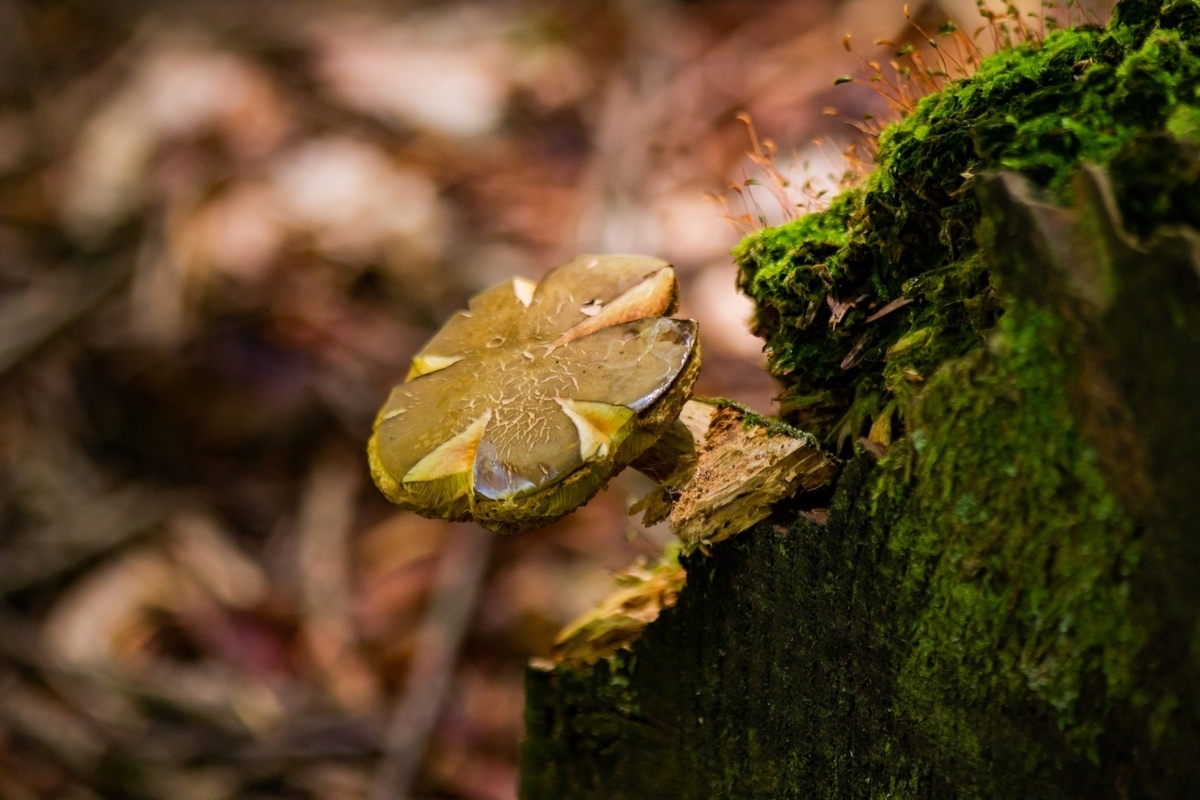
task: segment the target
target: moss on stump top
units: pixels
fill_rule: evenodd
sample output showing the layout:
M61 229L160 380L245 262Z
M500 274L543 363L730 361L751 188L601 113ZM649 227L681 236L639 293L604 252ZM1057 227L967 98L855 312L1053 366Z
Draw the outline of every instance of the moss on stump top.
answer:
M783 415L800 427L838 444L864 434L871 423L896 412L905 418L907 403L937 366L976 348L1004 310L975 238L980 215L973 186L982 172L1001 168L1016 171L1064 201L1069 200L1071 176L1083 162L1111 166L1119 205L1129 230L1143 234L1158 220L1200 224L1200 201L1190 189L1196 181L1170 153L1128 155L1127 145L1143 134L1161 132L1192 140L1200 133L1200 5L1194 0L1125 0L1107 27L1068 29L986 58L976 73L921 101L912 114L885 130L879 140L878 166L862 185L839 195L828 209L747 237L734 252L741 269L738 285L756 302L755 331L767 340L770 370L784 383ZM910 304L871 320L886 304L903 299ZM854 303L838 320L833 306Z

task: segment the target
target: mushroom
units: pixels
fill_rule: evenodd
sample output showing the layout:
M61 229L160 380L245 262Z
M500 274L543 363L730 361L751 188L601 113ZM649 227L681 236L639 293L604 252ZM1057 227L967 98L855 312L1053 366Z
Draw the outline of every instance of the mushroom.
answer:
M588 501L615 473L633 461L671 428L690 395L700 367L697 322L667 317L677 306L678 288L672 266L659 259L635 256L582 256L549 272L539 284L517 277L472 297L468 311L457 313L414 358L405 383L395 387L377 417L367 453L375 483L392 502L426 516L475 521L499 533L519 532L553 522Z

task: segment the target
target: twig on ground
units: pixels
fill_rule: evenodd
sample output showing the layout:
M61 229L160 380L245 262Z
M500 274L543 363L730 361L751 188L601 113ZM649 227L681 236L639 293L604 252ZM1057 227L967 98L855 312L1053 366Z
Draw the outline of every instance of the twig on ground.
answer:
M22 591L40 582L52 579L125 544L148 530L161 519L164 504L169 501L136 485L129 485L91 497L80 498L61 520L0 549L0 595ZM27 545L27 541L37 541L41 545L35 548Z
M358 654L356 636L352 615L352 592L350 574L349 540L353 525L356 499L361 487L361 471L354 454L339 450L320 455L312 468L300 508L297 529L299 568L302 588L305 638L327 689L343 708L361 710L376 704L378 689L372 675Z
M76 266L39 276L23 292L5 297L0 306L0 374L5 373L27 356L94 308L128 278L129 266L120 262L97 265L91 262L84 262Z
M426 615L416 635L413 658L403 693L394 710L383 744L383 760L377 772L371 796L372 800L403 800L410 796L411 786L453 677L455 660L475 608L493 541L493 535L473 525L457 524L448 540L438 566Z

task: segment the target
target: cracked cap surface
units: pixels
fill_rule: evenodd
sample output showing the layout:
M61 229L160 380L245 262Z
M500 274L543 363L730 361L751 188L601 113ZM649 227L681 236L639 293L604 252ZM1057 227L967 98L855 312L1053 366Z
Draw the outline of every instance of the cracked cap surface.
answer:
M414 358L406 383L395 387L377 417L368 450L372 476L383 493L395 503L427 516L476 521L497 532L510 533L547 524L586 502L617 472L643 451L671 426L689 396L700 366L696 322L665 317L676 309L678 289L673 269L660 259L632 256L582 256L549 272L538 285L518 277L473 296L468 311L457 313Z

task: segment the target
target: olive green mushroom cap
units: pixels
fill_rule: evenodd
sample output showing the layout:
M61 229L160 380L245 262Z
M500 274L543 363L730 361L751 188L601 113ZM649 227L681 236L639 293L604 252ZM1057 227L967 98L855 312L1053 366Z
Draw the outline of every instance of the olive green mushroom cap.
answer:
M372 477L389 500L425 516L474 521L499 533L511 533L547 524L588 501L610 478L670 428L691 393L700 364L696 322L667 317L677 306L678 288L673 269L660 259L632 256L582 256L549 272L539 284L517 278L488 289L470 299L469 311L457 313L414 358L406 383L396 386L377 416L368 451Z

